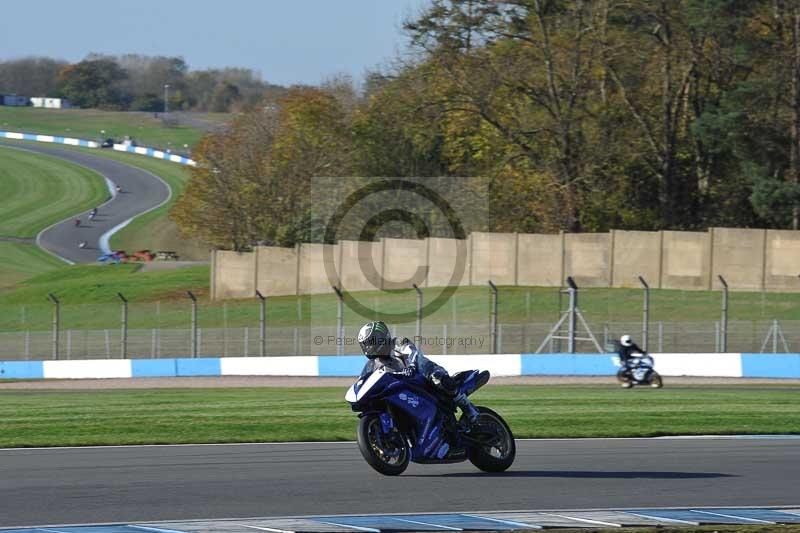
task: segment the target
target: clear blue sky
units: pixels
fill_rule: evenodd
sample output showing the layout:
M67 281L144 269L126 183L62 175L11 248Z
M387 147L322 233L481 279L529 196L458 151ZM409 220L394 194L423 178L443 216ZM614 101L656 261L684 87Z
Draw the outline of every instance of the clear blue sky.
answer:
M417 12L427 0L131 0L37 0L32 2L18 1L2 2L0 9L0 59L4 60L34 55L78 61L91 52L111 54L138 53L148 55L182 56L193 69L230 66L251 68L259 72L264 80L278 84L317 83L336 73L347 73L360 81L365 70L386 62L406 46L400 27L404 17Z

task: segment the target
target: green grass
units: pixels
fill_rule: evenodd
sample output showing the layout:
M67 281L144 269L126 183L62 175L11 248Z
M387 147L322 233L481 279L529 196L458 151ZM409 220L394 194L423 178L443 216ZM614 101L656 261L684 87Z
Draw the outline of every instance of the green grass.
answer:
M181 237L176 224L168 218L168 214L190 177L189 169L182 165L133 154L105 150L59 145L58 149L87 152L94 156L116 160L152 173L163 179L173 189L170 201L157 209L135 218L131 223L113 236L110 242L112 249L132 251L144 249L159 250L169 250L177 252L182 260L208 261L210 252L202 243ZM30 141L4 140L24 148Z
M192 146L200 139L204 132L197 128L186 126L165 126L160 118L154 118L153 113L104 111L92 109L43 109L28 107L0 107L0 130L68 136L91 140L97 140L110 137L120 141L127 135L133 138L140 145L184 150L184 145ZM212 116L212 121L226 122L228 115Z
M64 262L47 253L34 244L0 241L0 290L17 285L21 281L31 276L55 270L65 266Z
M354 440L356 418L343 399L345 388L337 388L172 389L124 390L84 392L29 391L0 391L0 416L4 431L0 432L1 447L172 443L321 441ZM474 395L477 404L490 406L504 416L518 438L589 437L640 437L687 434L777 434L800 433L800 412L796 407L800 386L760 387L675 387L658 390L647 389L624 391L612 386L490 386Z
M33 241L39 231L73 214L100 204L107 198L108 192L103 177L85 168L54 158L8 148L0 148L0 190L3 196L0 206L0 236L28 239L28 242L0 241L0 289L12 287L28 277L64 267L64 263L38 248Z
M105 200L109 195L104 179L96 173L83 167L56 158L8 148L0 148L0 190L4 196L0 205L0 235L31 238L48 226L84 209L89 209Z

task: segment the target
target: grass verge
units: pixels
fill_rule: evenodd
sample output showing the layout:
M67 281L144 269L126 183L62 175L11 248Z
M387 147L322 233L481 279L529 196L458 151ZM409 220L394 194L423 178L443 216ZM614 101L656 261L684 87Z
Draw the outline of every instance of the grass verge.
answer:
M32 243L21 243L0 241L0 290L10 287L15 286L25 279L35 275L57 270L66 266L64 262L49 254Z
M0 235L7 236L31 238L46 227L84 209L89 209L105 200L109 195L105 180L98 174L84 167L52 157L8 148L0 147L0 189L3 193L3 199L0 203Z
M132 137L141 145L178 149L182 149L185 144L192 147L205 132L200 129L189 126L167 126L162 120L151 113L106 111L93 109L42 109L30 107L0 107L0 130L67 136L90 140L99 140L103 138L113 138L120 141L126 136ZM224 123L228 119L228 115L221 114L212 119Z
M356 418L343 399L345 388L255 388L251 389L169 389L62 392L50 391L0 391L1 447L252 442L323 441L354 440ZM490 386L475 394L475 402L492 407L504 416L518 438L593 437L646 437L664 435L719 434L777 434L800 433L800 413L796 408L800 385L799 386L675 387L659 390L622 391L610 386Z

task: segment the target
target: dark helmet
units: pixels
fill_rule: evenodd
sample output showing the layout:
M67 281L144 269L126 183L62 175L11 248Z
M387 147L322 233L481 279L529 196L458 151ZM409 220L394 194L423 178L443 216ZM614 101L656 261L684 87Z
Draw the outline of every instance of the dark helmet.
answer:
M373 359L377 357L382 358L388 357L391 353L392 349L392 339L387 325L381 321L367 322L359 331L357 340L363 352L369 359Z

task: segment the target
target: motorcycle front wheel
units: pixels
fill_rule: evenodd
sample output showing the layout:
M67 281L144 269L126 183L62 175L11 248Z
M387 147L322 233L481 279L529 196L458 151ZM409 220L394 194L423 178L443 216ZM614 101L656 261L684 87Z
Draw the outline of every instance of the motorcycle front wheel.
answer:
M407 440L401 432L395 427L388 433L384 433L379 416L375 415L368 415L359 419L357 430L357 440L360 452L368 464L374 469L383 475L398 475L405 471L409 463L410 457L410 452Z
M618 381L623 388L632 388L633 384L628 374L625 370L621 369L618 372L616 377Z
M469 458L470 462L479 469L486 472L502 472L509 468L514 461L516 451L514 437L508 425L500 415L488 408L477 406L480 413L478 420L474 424L469 434L471 438L483 442L484 444L473 444L470 449Z
M650 386L654 388L659 388L663 387L663 381L661 377L657 372L653 371L651 376L650 379Z

